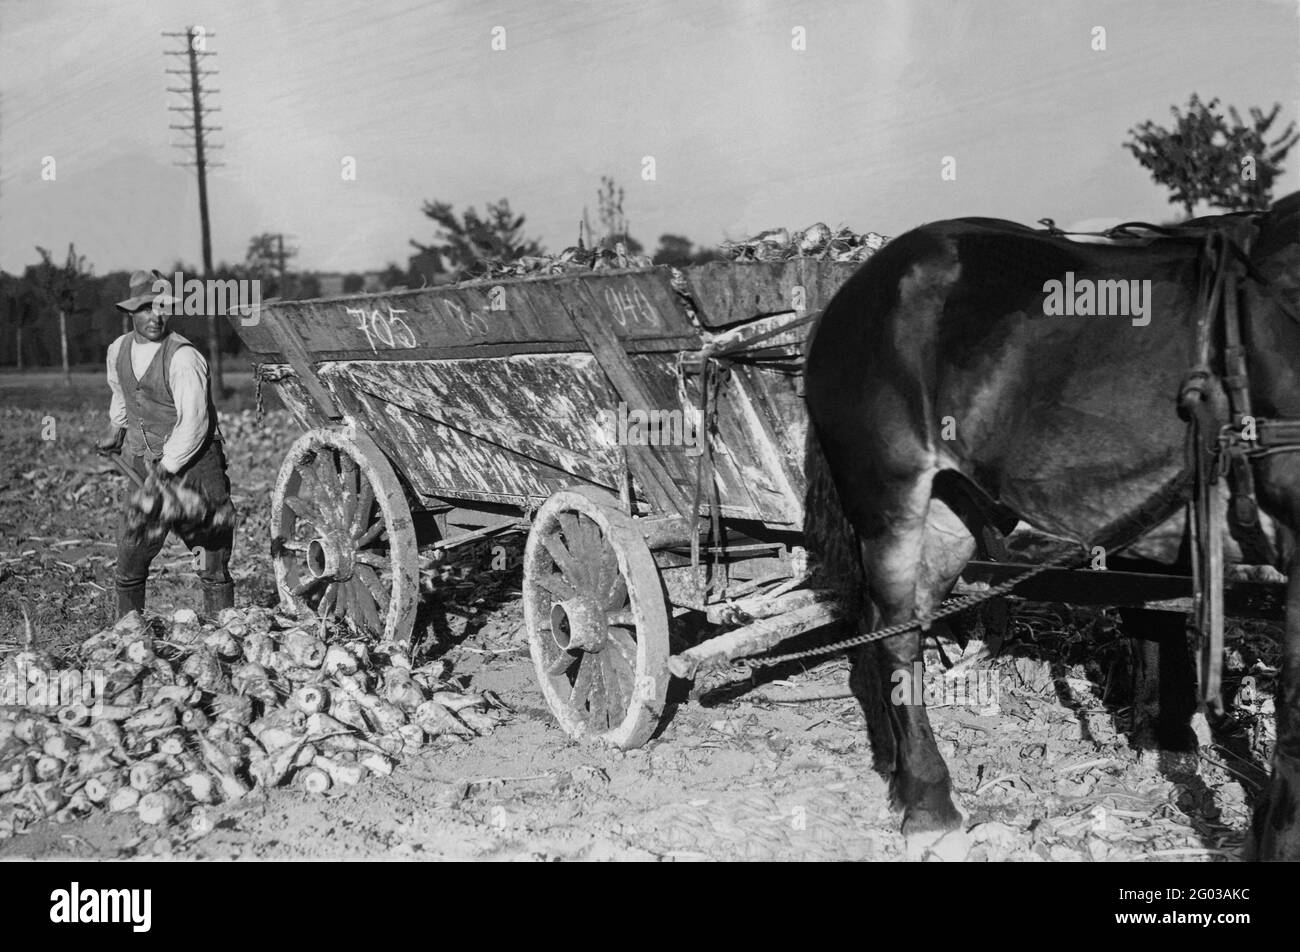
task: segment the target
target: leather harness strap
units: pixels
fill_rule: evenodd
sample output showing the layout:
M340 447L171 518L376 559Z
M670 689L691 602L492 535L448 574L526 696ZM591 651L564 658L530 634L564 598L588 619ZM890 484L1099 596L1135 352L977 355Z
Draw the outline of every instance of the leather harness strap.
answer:
M1200 261L1200 291L1197 297L1204 302L1195 324L1193 350L1195 363L1185 378L1179 396L1178 411L1188 422L1188 455L1193 473L1193 490L1188 506L1188 523L1193 552L1194 623L1200 637L1199 670L1202 700L1216 715L1221 708L1221 648L1223 641L1222 590L1223 565L1221 532L1222 502L1218 489L1217 438L1221 428L1226 397L1210 363L1213 330L1228 281L1226 242L1211 232L1204 239Z
M1250 245L1257 232L1252 218L1229 230L1211 230L1204 235L1201 259L1201 295L1204 305L1196 322L1194 348L1196 362L1186 377L1179 398L1179 412L1189 423L1189 454L1194 476L1193 496L1189 503L1189 523L1192 533L1195 619L1201 638L1200 665L1201 700L1215 715L1223 712L1221 689L1224 626L1222 529L1225 521L1248 564L1276 565L1277 555L1261 524L1251 462L1278 453L1300 452L1300 420L1260 420L1252 415L1246 348L1243 343L1240 278L1243 274L1258 279L1249 264ZM1221 374L1215 372L1212 364L1218 326L1222 324ZM1231 506L1225 501L1220 483L1226 478Z

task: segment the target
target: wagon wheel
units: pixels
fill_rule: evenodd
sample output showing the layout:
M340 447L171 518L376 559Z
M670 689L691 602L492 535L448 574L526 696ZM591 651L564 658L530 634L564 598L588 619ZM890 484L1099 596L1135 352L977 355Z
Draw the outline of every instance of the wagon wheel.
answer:
M324 619L346 619L386 640L409 641L418 597L417 544L411 515L402 489L390 464L368 436L346 429L322 428L309 431L290 447L279 472L272 505L272 557L280 599L292 611L311 610Z
M595 738L622 749L636 748L650 738L662 715L669 679L668 613L657 568L637 525L619 509L616 497L602 491L584 487L555 492L537 513L526 544L523 587L525 616L531 653L546 702L564 730L573 738Z

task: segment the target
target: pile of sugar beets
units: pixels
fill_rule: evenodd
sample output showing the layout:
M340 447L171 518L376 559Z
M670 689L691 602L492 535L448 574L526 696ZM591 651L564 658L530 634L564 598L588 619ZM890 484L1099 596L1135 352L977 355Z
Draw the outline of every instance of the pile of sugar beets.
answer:
M370 774L389 775L397 761L429 744L462 741L490 732L511 712L492 692L469 693L449 678L448 665L437 661L413 668L405 645L333 639L318 621L300 623L262 608L225 609L215 623L202 623L193 611L181 608L169 620L133 612L115 626L89 638L63 673L78 667L87 681L101 671L105 695L90 706L76 701L57 707L29 703L0 707L0 840L43 820L63 822L100 810L136 813L144 823L163 824L186 818L195 807L231 801L292 781L311 794L358 783ZM50 655L27 646L0 663L0 683L32 683L34 670L51 679L61 676Z
M887 237L874 232L859 233L845 226L833 231L824 223L818 222L805 229L792 231L786 228L769 229L747 239L719 242L718 253L723 258L735 261L768 261L802 257L853 263L865 261L889 241ZM624 242L616 242L612 249L597 246L588 249L580 239L579 245L566 248L558 254L526 256L507 262L491 261L485 263L485 274L487 278L653 267L655 261L648 255L630 252Z
M889 239L875 232L858 233L844 226L833 232L825 223L817 222L805 229L792 232L785 228L770 229L742 241L723 241L718 248L726 258L736 261L760 261L783 260L796 257L814 257L826 260L855 263L865 261L887 243Z

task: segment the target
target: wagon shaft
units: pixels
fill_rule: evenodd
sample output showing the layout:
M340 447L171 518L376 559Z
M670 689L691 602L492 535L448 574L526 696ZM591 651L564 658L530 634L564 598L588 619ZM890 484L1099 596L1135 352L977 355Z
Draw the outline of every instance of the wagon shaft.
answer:
M694 677L699 670L720 666L728 661L761 653L792 637L815 630L848 618L848 614L829 598L817 599L782 613L776 607L772 611L772 617L763 618L745 626L715 637L672 657L669 662L669 669L678 677L689 679ZM806 592L793 593L800 596L799 601L807 601Z

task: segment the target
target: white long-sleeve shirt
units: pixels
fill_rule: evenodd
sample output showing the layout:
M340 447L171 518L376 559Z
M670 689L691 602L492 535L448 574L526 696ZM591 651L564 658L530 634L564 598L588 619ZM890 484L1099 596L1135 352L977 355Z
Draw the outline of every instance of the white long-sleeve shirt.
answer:
M168 472L177 473L201 448L208 429L208 367L205 359L195 347L185 346L174 352L169 369L168 380L177 412L175 426L163 445L161 464ZM141 379L165 341L149 342L129 333L110 344L107 355L107 373L111 394L109 413L112 426L127 427L126 407L117 371L117 360L123 340L132 339L131 354L132 368L137 380Z

